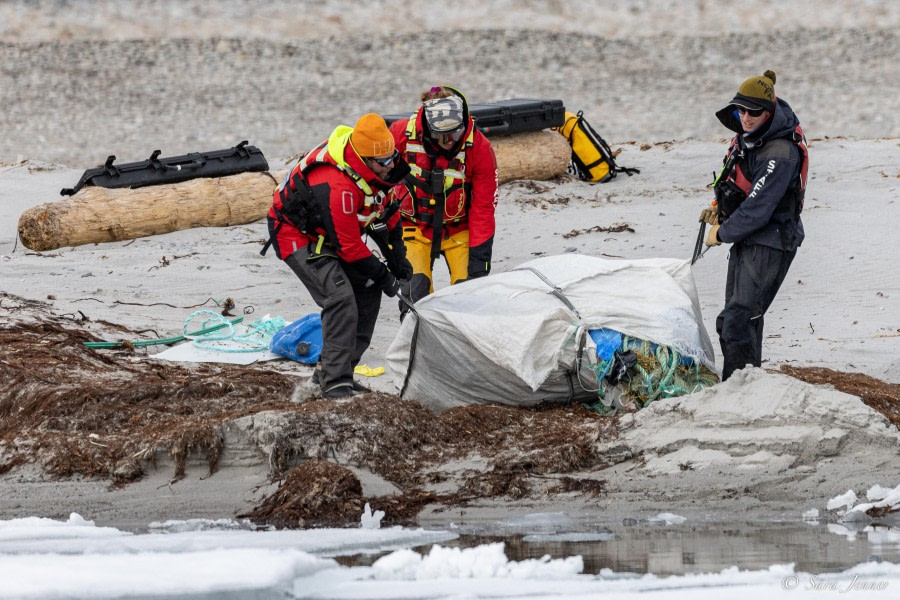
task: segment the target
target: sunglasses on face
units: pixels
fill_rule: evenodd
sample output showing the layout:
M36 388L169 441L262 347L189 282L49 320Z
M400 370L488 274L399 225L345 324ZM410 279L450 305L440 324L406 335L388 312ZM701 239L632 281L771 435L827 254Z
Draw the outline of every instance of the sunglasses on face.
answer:
M752 117L758 117L762 115L765 111L764 109L758 109L752 110L741 107L737 107L738 113L742 115L747 114Z
M445 144L458 141L463 135L465 131L465 127L461 126L452 131L441 133L432 133L431 138L439 144Z
M387 167L395 161L398 156L398 151L395 150L393 154L386 158L379 158L373 157L370 159L378 164L383 167Z

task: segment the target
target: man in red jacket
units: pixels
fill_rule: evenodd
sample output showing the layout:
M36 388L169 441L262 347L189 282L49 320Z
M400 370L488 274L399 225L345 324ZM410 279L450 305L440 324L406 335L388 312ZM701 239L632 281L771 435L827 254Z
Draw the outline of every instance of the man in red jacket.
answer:
M273 194L273 204L268 215L270 241L279 257L294 271L321 310L323 343L319 368L313 380L321 384L324 398L339 398L369 390L353 380L353 371L370 343L379 311L382 292L393 298L399 290L399 279L408 279L413 272L406 258L398 214L388 200L391 188L409 172L408 166L396 151L394 139L381 116L372 113L361 116L354 127L338 126L327 140L302 157L286 176ZM371 234L387 259L387 267L374 255L360 237L363 232Z
M423 106L408 119L397 120L390 126L398 151L410 166L411 172L393 191L399 200L404 240L413 270L408 296L414 302L433 291L433 263L442 254L449 268L451 284L484 276L490 272L495 223L498 181L496 158L488 140L475 126L465 99L458 90L444 85L423 94ZM401 315L407 307L401 302Z

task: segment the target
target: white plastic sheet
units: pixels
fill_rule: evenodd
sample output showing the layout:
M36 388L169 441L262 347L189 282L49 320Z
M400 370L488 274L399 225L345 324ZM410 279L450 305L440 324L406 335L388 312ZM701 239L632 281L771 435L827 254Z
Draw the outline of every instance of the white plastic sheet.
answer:
M616 260L569 253L530 261L512 270L440 290L416 303L416 313L405 319L387 354L388 369L405 397L413 399L434 410L472 403L496 402L513 405L533 405L543 401L563 402L596 396L596 387L585 386L574 374L592 357L593 344L586 332L605 327L633 337L668 346L714 370L713 346L704 328L689 260L668 259Z

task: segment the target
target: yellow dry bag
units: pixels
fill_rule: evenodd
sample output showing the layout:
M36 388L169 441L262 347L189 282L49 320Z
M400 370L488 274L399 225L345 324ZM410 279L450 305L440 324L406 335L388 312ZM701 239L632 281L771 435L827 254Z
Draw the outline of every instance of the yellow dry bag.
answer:
M624 172L630 176L640 172L639 169L622 167L617 165L613 154L605 140L599 135L583 117L582 110L575 114L566 111L564 124L556 130L566 137L572 149L571 159L568 171L582 180L594 182L606 182L612 179L620 172Z

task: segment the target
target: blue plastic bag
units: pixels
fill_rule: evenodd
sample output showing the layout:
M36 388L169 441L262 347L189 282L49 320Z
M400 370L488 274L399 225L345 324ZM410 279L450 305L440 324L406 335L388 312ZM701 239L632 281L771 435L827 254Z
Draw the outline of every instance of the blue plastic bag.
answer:
M616 351L620 349L623 341L623 337L621 333L609 329L590 330L589 334L597 346L597 356L602 361L610 361L613 357Z
M272 352L279 355L306 364L316 364L321 353L322 345L321 315L316 313L307 315L281 329L273 336L270 346Z
M612 360L616 351L621 350L623 352L640 346L640 340L631 339L626 345L627 347L623 348L623 334L613 330L602 328L604 329L590 330L589 334L597 346L597 355L599 360L608 362ZM691 357L681 355L679 358L679 364L683 366L690 367L694 366L694 361ZM658 347L658 344L650 343L650 350L655 353Z

